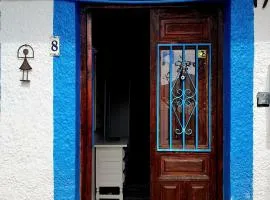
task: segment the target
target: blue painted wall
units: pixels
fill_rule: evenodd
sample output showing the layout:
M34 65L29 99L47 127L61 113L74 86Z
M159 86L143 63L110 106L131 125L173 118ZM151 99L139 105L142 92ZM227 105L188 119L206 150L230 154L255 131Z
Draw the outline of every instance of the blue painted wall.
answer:
M246 1L232 0L226 4L225 29L224 74L224 129L225 133L224 158L224 181L225 199L239 200L252 199L253 197L253 77L254 55L254 24L253 1Z
M54 116L54 193L55 199L72 200L79 199L79 157L80 113L79 102L80 92L79 75L80 71L79 44L79 20L78 22L79 13L75 1L62 1L58 0L54 2L54 35L60 36L60 57L55 57L54 60L53 72L54 82L54 98L53 102Z
M252 105L253 99L253 73L254 47L254 18L252 1L228 0L225 6L225 25L224 58L224 117L224 200L239 200L252 199L253 193L253 111ZM63 199L67 200L72 199L79 199L79 185L80 181L79 176L79 134L80 130L79 121L80 112L79 101L79 75L80 71L79 44L79 18L78 1L90 2L93 0L54 0L54 35L60 36L61 42L61 53L60 57L54 58L54 165L54 190L55 200ZM158 0L150 0L148 1L136 1L141 3L158 2ZM196 0L178 0L178 2L190 2ZM104 0L106 1L123 2L125 0ZM169 1L177 2L177 0L162 0L158 3ZM125 1L128 3L134 3L135 1Z

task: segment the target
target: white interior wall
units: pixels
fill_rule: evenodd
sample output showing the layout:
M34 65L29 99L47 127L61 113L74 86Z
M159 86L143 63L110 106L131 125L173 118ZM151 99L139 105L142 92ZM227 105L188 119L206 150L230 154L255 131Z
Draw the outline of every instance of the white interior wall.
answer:
M50 38L53 32L53 0L2 0L0 9L1 13L1 28L0 32L1 52L1 91L0 132L0 200L44 200L53 199L53 60L49 53L50 47ZM29 75L30 83L26 85L20 81L22 74L19 68L23 62L17 58L17 50L19 46L28 43L34 48L35 56L34 60L29 60L32 70Z
M270 108L268 107L265 108L257 107L257 100L256 96L258 92L270 92L270 21L269 23L270 15L270 6L269 2L265 9L262 9L263 0L258 1L258 7L254 9L255 15L254 25L255 33L255 43L254 78L254 154L253 152L254 160L253 162L254 166L254 200L270 200Z

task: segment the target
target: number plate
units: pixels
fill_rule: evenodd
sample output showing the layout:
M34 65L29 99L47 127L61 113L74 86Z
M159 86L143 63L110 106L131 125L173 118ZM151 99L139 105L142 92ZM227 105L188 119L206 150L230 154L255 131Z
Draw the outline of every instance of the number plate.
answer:
M60 54L60 40L59 36L53 36L52 38L51 36L50 49L50 55L53 56L59 56Z
M207 58L207 50L198 50L198 58Z

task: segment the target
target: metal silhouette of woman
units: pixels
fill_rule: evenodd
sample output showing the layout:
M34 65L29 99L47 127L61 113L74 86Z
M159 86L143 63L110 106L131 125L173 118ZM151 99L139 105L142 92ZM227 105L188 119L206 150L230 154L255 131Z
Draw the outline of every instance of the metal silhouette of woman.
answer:
M29 52L28 49L24 49L23 52L24 56L25 54L24 60L20 68L19 69L23 71L23 75L21 81L31 81L29 80L28 79L28 74L29 70L33 69L32 68L29 64L27 60L27 56ZM25 76L25 70L26 72L26 79Z
M21 81L27 82L31 81L28 78L29 69L30 71L32 68L28 62L28 59L33 59L34 57L34 52L33 48L29 45L27 44L23 44L25 45L20 46L17 52L17 56L19 59L23 59L23 62L19 69L23 72Z

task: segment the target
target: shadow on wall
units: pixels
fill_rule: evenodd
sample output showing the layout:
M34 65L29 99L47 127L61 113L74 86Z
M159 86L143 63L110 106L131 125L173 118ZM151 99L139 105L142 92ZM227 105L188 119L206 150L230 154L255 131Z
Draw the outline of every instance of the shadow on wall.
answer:
M265 113L266 115L266 127L267 141L266 139L267 145L266 143L267 149L270 149L270 107L266 107ZM267 84L265 88L266 88L266 92L270 92L270 65L268 65L267 74L267 79L266 84Z

